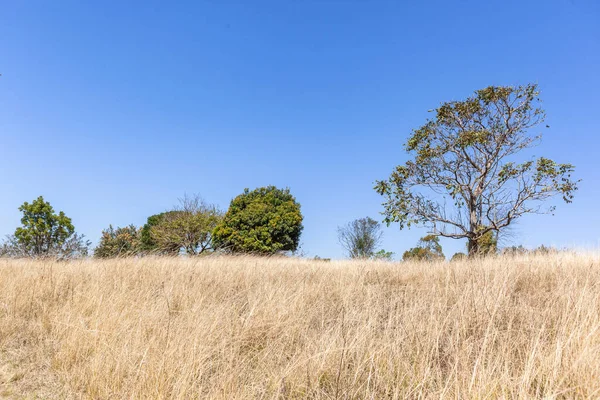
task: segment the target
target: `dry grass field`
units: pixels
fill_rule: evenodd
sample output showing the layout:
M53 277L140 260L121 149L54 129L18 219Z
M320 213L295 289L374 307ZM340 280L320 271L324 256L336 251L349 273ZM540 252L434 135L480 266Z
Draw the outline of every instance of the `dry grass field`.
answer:
M167 259L155 258L65 262L0 260L0 398L179 399L263 399L540 398L600 398L600 256L565 254L431 264L335 261L329 262L279 258L224 258Z

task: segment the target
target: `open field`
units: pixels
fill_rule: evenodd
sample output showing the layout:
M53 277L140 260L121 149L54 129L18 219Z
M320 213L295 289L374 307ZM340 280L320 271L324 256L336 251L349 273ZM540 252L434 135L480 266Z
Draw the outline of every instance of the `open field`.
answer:
M215 398L219 399L276 398L600 398L600 256L560 254L435 264L358 262L325 262L279 258L231 258L87 260L67 263L57 262L0 260L0 398L137 398Z

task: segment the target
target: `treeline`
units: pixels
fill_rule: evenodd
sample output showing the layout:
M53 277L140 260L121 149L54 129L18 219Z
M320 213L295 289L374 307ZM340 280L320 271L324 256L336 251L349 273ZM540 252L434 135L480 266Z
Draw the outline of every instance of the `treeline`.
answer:
M391 260L395 254L380 248L383 235L381 224L371 218L367 217L355 220L342 227L338 227L338 239L349 258L360 259ZM521 245L500 248L498 244L498 234L490 231L480 239L477 252L470 255L479 258L497 255L504 255L513 256L529 254L551 254L564 251L542 245L534 249L528 249ZM404 252L402 256L402 261L438 261L446 259L439 237L435 235L429 234L419 239L416 246ZM468 258L468 245L466 251L455 253L449 260L456 261Z
M184 255L195 256L208 253L249 254L269 255L297 251L303 226L303 218L299 204L289 190L269 186L252 190L248 189L232 200L227 212L222 212L217 206L207 203L199 196L186 196L171 210L150 216L143 226L109 227L103 231L99 242L93 251L93 257L102 258L154 255ZM30 204L26 202L18 209L23 213L20 227L4 241L0 249L0 256L17 257L43 257L72 258L89 256L91 243L76 232L71 220L62 211L57 214L51 205L40 196Z
M289 190L268 186L251 191L247 190L232 200L228 212L223 212L215 205L207 203L198 195L184 196L173 209L149 216L143 226L109 227L103 231L99 243L93 250L93 258L108 258L155 255L170 256L184 255L195 256L214 253L271 255L296 252L303 227L300 206ZM25 202L19 209L23 214L20 227L0 245L0 257L29 258L52 257L62 259L78 258L90 256L92 243L76 232L71 220L64 212L55 213L53 207L40 196L31 203ZM350 259L392 260L394 254L381 248L383 236L382 224L369 217L357 219L338 228L338 240ZM446 258L437 235L427 235L419 240L416 246L404 252L402 256L402 261L438 261ZM498 236L490 232L479 243L478 257L500 254L508 255L541 254L554 253L556 249L543 246L530 250L519 245L498 249ZM466 253L458 252L451 257L452 261L468 258ZM315 260L328 260L316 256Z
M433 260L445 258L438 238L462 239L467 242L466 253L455 254L452 258L473 257L498 253L498 236L512 224L527 214L554 213L555 205L546 205L545 201L558 196L567 203L572 203L580 181L571 177L576 167L566 163L558 163L545 157L529 158L518 162L517 155L539 143L542 135L528 132L545 121L545 112L542 108L537 84L522 86L490 86L477 91L465 100L446 102L432 110L434 116L412 132L405 144L408 161L395 167L387 179L375 181L374 190L384 198L382 215L386 224L398 223L400 229L423 226L429 233L403 255L402 259ZM196 196L184 198L174 209L148 217L145 226L109 227L102 232L102 239L93 254L97 257L112 257L154 254L171 255L178 254L196 255L214 252L263 254L267 255L297 250L302 229L300 206L288 190L271 186L246 191L234 199L225 213ZM71 220L62 213L54 214L51 206L40 197L31 204L25 203L19 208L23 213L22 226L2 244L0 255L19 256L39 256L54 255L64 257L82 256L88 254L89 242L75 232ZM380 248L382 233L380 223L368 217L355 220L338 229L339 240L350 258L390 259L393 254ZM514 247L510 252L517 254L526 250Z

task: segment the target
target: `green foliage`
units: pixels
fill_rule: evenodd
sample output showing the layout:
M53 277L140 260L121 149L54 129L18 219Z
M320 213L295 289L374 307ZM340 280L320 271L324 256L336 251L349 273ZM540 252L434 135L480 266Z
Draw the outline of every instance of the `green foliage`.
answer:
M490 231L498 233L522 216L531 213L552 213L555 207L542 207L544 200L560 195L566 203L571 203L579 181L570 178L575 168L570 164L560 164L543 157L518 164L512 161L516 154L539 143L541 136L532 136L527 131L544 121L545 114L541 106L537 84L517 87L491 86L481 90L465 100L444 103L435 110L435 117L413 132L404 148L413 157L403 165L397 166L388 179L376 182L375 190L385 198L384 207L385 222L399 222L401 230L416 224L428 226L436 235L457 239L466 238L469 242L469 255L479 254L481 242ZM495 245L490 244L490 252Z
M188 255L197 255L213 250L212 241L212 232L221 221L223 216L222 212L215 206L206 203L198 196L194 196L190 197L186 196L181 202L180 206L171 212L162 216L159 221L150 228L150 236L157 249L167 253L181 250Z
M140 249L146 253L165 255L177 255L182 252L188 255L197 255L214 250L213 246L212 233L223 217L222 212L215 206L207 203L199 196L185 196L173 210L150 216L140 232Z
M114 229L111 224L108 229L102 231L102 236L98 245L94 251L94 257L101 258L109 258L129 256L137 254L140 248L140 230L133 225L122 227L118 227Z
M477 235L477 239L472 241L468 242L467 247L468 252L472 255L485 256L497 254L498 250L498 238L497 234L493 230L489 230L485 227L480 227L480 230L485 231L485 234Z
M24 214L21 219L22 227L17 228L14 234L19 243L23 245L32 254L38 256L49 253L53 247L62 245L74 232L74 227L70 219L62 211L57 214L54 213L53 207L40 196L30 204L26 202L18 209Z
M382 235L380 223L368 217L364 217L353 221L342 227L338 227L338 238L340 243L348 254L350 258L371 258L375 256L376 251L382 240Z
M178 212L175 211L169 211L153 215L147 218L147 222L142 228L140 234L140 250L146 253L168 255L175 255L179 253L180 247L175 244L172 246L167 248L163 242L160 246L152 235L152 229L168 217Z
M392 261L393 259L394 254L393 252L389 252L383 249L382 249L377 252L373 254L372 258L376 260L388 261Z
M279 189L273 186L269 186L253 190L245 189L244 193L232 200L229 208L222 221L213 232L213 239L215 246L227 251L235 253L273 254L284 251L295 251L298 247L300 236L303 228L302 223L303 218L299 205L288 189Z
M13 237L8 240L4 246L5 252L15 256L42 257L49 256L67 258L87 255L89 242L85 241L82 236L75 233L75 229L70 219L61 210L57 215L54 211L53 207L40 196L31 203L26 202L18 208L23 214L21 220L22 226L16 229Z
M406 251L403 255L403 261L415 260L424 261L428 261L443 260L445 257L443 253L442 247L439 242L439 238L434 235L427 235L419 240L417 246Z

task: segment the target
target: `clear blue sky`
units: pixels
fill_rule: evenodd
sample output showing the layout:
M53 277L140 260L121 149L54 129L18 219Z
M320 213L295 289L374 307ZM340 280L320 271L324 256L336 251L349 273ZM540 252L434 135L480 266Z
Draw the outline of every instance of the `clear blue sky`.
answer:
M527 216L512 230L516 244L599 247L600 152L600 2L593 0L320 1L316 0L144 2L5 1L0 18L0 235L11 234L19 223L18 205L41 195L72 218L77 230L96 242L102 229L110 225L143 224L147 216L171 208L184 193L196 193L226 209L230 200L244 189L272 184L290 188L301 204L304 217L303 249L310 256L341 257L335 227L362 216L379 217L381 199L372 189L374 180L387 178L394 166L407 160L402 146L412 129L420 126L440 102L461 99L484 86L539 83L550 126L536 154L575 164L582 184L572 205L559 205L555 216ZM396 225L385 229L385 248L400 254L413 245L425 230L400 231ZM465 249L462 242L444 240L446 255Z

